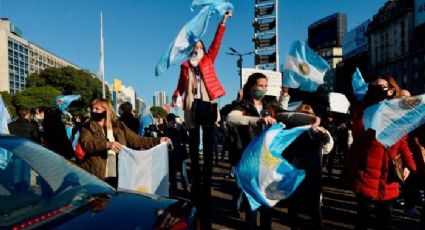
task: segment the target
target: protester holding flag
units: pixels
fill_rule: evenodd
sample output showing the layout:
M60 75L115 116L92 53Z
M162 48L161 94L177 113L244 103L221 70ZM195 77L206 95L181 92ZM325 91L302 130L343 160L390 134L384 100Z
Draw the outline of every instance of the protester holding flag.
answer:
M305 178L293 195L288 198L288 208L289 224L292 229L298 229L299 225L298 213L304 208L310 216L314 227L314 229L323 229L321 209L322 179L322 158L323 154L327 154L332 150L334 143L329 131L319 125L303 133L283 151L282 156L297 169L305 170ZM304 103L297 107L297 111L312 115L315 115L314 111L310 105ZM289 124L286 128L290 128Z
M242 101L238 103L228 115L226 122L231 126L235 126L239 135L244 150L248 146L252 139L256 136L263 130L263 126L276 123L276 119L273 116L278 108L274 105L264 103L263 100L268 84L268 80L266 76L260 73L255 73L250 75L243 88L243 94ZM246 218L245 216L246 229L257 229L257 212L250 209L246 203ZM271 229L271 209L263 206L260 209L261 216L260 221L261 229Z
M121 149L123 145L133 149L150 148L162 142L166 142L171 143L167 137L157 138L141 137L132 131L123 123L119 121L111 103L105 99L96 99L91 103L90 110L90 119L81 130L80 137L80 141L81 147L87 152L81 163L82 167L117 188L117 154Z
M246 170L251 171L248 161L252 163L252 159L247 159L246 152L251 143L264 129L272 124L277 123L275 118L279 114L284 112L275 101L267 103L264 98L268 84L268 80L266 76L260 73L253 73L248 79L243 88L243 95L242 100L236 104L228 115L226 122L231 126L235 127L241 142L244 155L242 158L246 164L241 165L240 161L238 165L237 173L238 181L245 175L240 175L240 171ZM271 208L272 204L254 201L250 194L246 197L250 204L250 208L246 205L246 216L245 220L247 229L257 229L256 210L260 205L260 221L261 229L271 229ZM291 112L291 116L284 119L290 119L294 123L308 125L316 121L315 116L308 116L311 118L305 120L306 116L302 116L301 120L297 121L297 113ZM288 187L295 189L300 181L301 176L298 172L294 172L290 178L286 178L288 182L294 180L294 184ZM309 128L302 128L293 132L298 134ZM287 196L292 192L289 188L288 191L280 191ZM275 204L281 199L274 199L273 203ZM291 138L285 136L284 139L288 140ZM252 153L257 156L259 153ZM254 191L260 188L253 188ZM287 171L293 171L291 168ZM296 137L295 133L292 137ZM277 130L282 129L282 126ZM279 157L281 152L278 152ZM272 191L274 189L268 188ZM257 198L261 200L264 198Z
M379 229L387 229L391 218L391 209L392 203L399 195L399 185L394 174L392 168L392 160L400 153L405 169L404 174L404 178L408 177L409 172L407 168L415 172L416 168L412 158L412 154L408 147L406 137L403 138L390 146L385 146L376 139L375 130L365 128L370 121L364 118L364 112L367 107L380 103L384 103L385 100L394 98L400 95L399 87L393 78L389 76L380 76L369 85L368 90L363 100L354 111L353 116L353 136L354 140L346 160L346 166L345 178L357 196L357 229L366 229L372 214L372 205L375 205L376 209L377 224Z
M192 179L192 192L194 195L194 201L200 210L201 223L205 224L204 228L209 230L211 223L209 207L211 206L204 203L211 201L211 172L212 174L213 129L214 123L218 121L218 111L210 108L217 107L216 99L224 95L225 91L220 82L215 71L214 63L217 56L225 29L225 25L228 18L232 16L232 12L228 12L223 15L221 23L219 24L213 41L208 51L201 40L196 43L193 49L190 59L184 62L181 66L181 70L177 88L173 96L173 105L175 105L178 96L184 94L184 114L186 126L189 130L190 142L191 169ZM200 117L195 121L193 115L194 103L198 103L209 107L214 114L210 114ZM201 171L199 160L200 126L202 127L203 143L203 155L204 159L203 170Z

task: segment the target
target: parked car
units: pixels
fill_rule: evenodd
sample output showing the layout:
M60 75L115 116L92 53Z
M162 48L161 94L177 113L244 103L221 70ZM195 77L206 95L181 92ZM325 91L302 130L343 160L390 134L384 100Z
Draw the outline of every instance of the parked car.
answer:
M29 229L38 228L47 229L52 228L61 229L195 229L196 210L190 203L180 200L171 199L159 196L126 191L116 190L106 183L46 148L31 141L23 138L12 136L0 136L0 229Z

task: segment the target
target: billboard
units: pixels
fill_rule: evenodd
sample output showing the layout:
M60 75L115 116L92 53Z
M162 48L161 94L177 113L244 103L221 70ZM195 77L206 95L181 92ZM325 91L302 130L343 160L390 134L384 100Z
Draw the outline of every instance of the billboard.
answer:
M367 20L361 24L345 34L343 38L343 58L344 60L357 55L361 53L366 52L368 47L366 34L368 26L371 20Z
M419 26L425 23L425 0L415 0L415 11L414 13L415 27Z
M324 48L328 48L338 46L342 46L342 36L346 33L347 25L347 18L345 14L339 13L331 15L320 20L316 22L309 26L308 31L308 45L314 50L316 50Z
M282 74L283 73L269 70L263 70L251 68L243 68L242 71L242 82L241 80L242 86L241 86L243 89L243 85L247 82L249 76L254 73L261 73L265 75L268 79L268 86L267 90L266 95L273 96L279 96L281 92L282 80Z

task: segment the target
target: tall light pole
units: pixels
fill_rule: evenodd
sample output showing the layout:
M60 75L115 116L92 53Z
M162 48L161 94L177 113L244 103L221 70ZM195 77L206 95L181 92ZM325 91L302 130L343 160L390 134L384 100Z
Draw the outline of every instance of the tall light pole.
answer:
M103 15L101 10L100 15L100 54L99 73L99 77L102 81L102 98L105 99L106 97L105 87L104 70L104 53L103 34Z
M248 55L250 55L254 53L254 52L240 53L238 51L231 47L229 47L229 48L231 52L227 52L226 54L234 56L238 56L239 57L237 61L237 67L239 68L240 84L241 89L242 87L242 70L243 56Z

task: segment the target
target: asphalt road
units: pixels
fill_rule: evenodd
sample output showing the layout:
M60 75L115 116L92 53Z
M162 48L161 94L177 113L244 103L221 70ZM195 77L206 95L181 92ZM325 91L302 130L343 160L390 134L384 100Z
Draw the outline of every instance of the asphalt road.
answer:
M211 203L213 218L213 229L243 229L244 217L244 212L237 212L235 202L232 201L232 193L235 187L235 180L229 176L230 170L230 166L226 158L218 161L213 170L213 186L212 191L213 199ZM340 183L337 179L341 166L336 165L336 170L334 170L334 178L330 179L324 176L323 203L322 209L323 223L325 229L354 229L356 217L355 204L356 206L355 197L353 193L340 187ZM412 230L421 229L418 217L409 216L404 213L403 205L394 204L393 215L390 229L395 229ZM288 224L287 208L285 206L284 202L280 202L273 208L272 219L272 229L289 229ZM301 224L300 229L315 229L311 222L308 215L301 213L299 216ZM173 194L176 197L190 199L189 193L180 190Z

